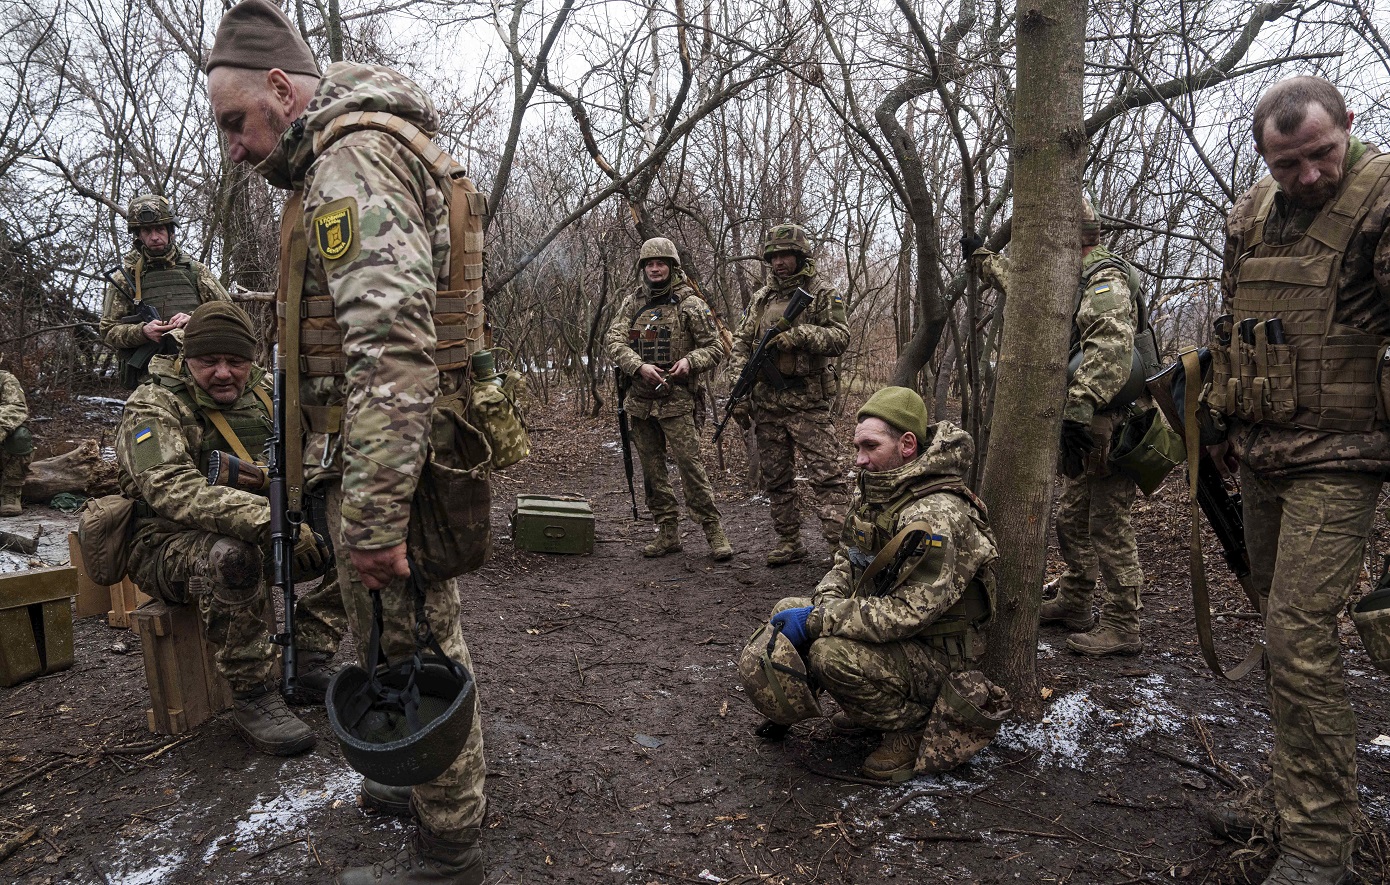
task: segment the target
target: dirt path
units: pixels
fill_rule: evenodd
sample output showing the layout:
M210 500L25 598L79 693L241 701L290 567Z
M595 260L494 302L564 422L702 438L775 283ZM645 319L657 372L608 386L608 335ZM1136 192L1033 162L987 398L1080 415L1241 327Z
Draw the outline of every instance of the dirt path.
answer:
M720 500L738 556L729 564L712 563L698 527L684 523L686 552L652 562L637 552L651 525L631 523L612 427L556 414L544 422L525 475L503 474L495 487L495 555L486 568L460 582L467 637L478 669L489 761L488 883L867 883L892 881L1129 883L1259 881L1270 860L1259 857L1242 869L1232 847L1209 838L1193 806L1218 794L1232 777L1264 778L1270 728L1257 679L1230 688L1209 677L1197 656L1185 578L1186 515L1176 483L1138 508L1142 558L1151 581L1145 609L1147 652L1135 659L1091 661L1066 654L1060 632L1044 630L1039 652L1049 711L1042 723L1009 724L993 746L959 771L884 789L855 782L855 770L873 742L832 736L823 722L803 724L782 744L764 744L749 732L759 717L742 699L733 664L738 647L779 597L808 590L821 574L814 562L770 572L762 563L771 530L765 500L727 491ZM77 623L74 668L0 693L0 844L34 826L38 831L0 864L0 881L34 883L330 882L342 866L383 857L401 846L408 830L393 819L367 815L355 803L357 776L342 763L321 709L306 714L321 737L315 752L277 760L253 752L236 737L224 715L176 742L145 731L146 690L139 654L115 651L129 635L90 618ZM1390 812L1390 746L1386 683L1370 669L1348 622L1349 665L1360 726L1361 798L1375 831L1360 857L1363 882L1386 882L1386 827ZM510 543L506 513L522 493L584 493L598 514L598 545L590 558L517 553ZM1222 618L1217 628L1227 643L1256 629L1253 620ZM1238 608L1236 594L1225 588L1217 607Z

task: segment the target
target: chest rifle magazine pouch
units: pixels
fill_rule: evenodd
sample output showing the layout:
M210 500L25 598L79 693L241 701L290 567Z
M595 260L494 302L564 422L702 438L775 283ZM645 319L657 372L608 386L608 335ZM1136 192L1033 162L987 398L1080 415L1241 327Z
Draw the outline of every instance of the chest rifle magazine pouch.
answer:
M490 495L489 476L492 453L485 435L465 420L461 403L454 399L438 401L432 413L428 456L413 498L407 546L424 580L430 582L442 581L478 569L490 553Z

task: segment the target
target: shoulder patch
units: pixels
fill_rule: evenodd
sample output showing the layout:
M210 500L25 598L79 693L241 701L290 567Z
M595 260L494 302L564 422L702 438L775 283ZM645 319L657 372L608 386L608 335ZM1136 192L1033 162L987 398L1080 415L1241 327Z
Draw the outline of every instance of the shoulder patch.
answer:
M132 456L134 472L139 474L165 463L157 427L150 424L136 426L132 431Z
M314 216L312 226L313 237L323 261L329 263L344 261L356 257L360 249L357 201L353 196L333 201L321 207Z

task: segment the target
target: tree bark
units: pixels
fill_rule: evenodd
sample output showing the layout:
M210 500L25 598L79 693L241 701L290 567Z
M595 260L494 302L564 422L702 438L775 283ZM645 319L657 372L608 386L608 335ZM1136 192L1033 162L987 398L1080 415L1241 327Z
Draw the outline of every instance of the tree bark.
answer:
M1011 271L1000 352L993 422L1001 431L990 436L981 494L987 504L996 538L1004 539L997 564L998 606L984 668L1011 693L1017 715L1036 720L1042 712L1036 670L1037 620L1046 555L1065 380L1064 376L1072 299L1079 280L1081 175L1088 147L1081 106L1086 8L1084 0L1031 0L1019 6L1017 20L1018 78L1014 163L1015 201Z

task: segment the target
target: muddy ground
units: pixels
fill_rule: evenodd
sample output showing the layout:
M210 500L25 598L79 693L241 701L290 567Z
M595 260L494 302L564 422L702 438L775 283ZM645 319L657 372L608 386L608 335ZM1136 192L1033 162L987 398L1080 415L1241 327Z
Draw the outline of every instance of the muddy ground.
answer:
M497 477L494 508L495 554L485 569L460 581L466 635L479 674L488 764L487 883L863 883L901 881L1000 883L1260 882L1273 856L1211 839L1197 808L1241 778L1266 779L1269 723L1258 678L1231 687L1209 676L1197 653L1186 578L1186 512L1177 481L1136 507L1141 553L1150 581L1145 610L1146 651L1138 658L1086 661L1065 652L1063 632L1044 629L1039 652L1048 713L1041 723L1009 723L994 745L957 772L885 788L856 782L857 767L873 742L832 736L823 720L798 726L783 744L767 744L750 734L759 717L743 699L732 662L741 644L778 598L810 589L822 572L818 561L772 571L761 563L772 534L766 500L739 489L736 439L719 497L738 556L726 565L710 561L699 528L684 522L685 553L647 561L637 552L652 527L631 522L613 423L575 418L566 402L533 417L535 453L526 465ZM239 740L224 715L177 739L147 732L145 677L135 636L91 617L75 623L76 661L72 669L0 691L0 847L34 831L0 863L0 883L332 882L341 867L386 856L405 843L406 824L358 809L355 774L343 764L321 708L305 713L321 738L314 752L289 760L258 755ZM1390 689L1368 664L1349 622L1343 628L1359 725L1360 790L1370 832L1357 861L1362 882L1387 882L1387 823L1390 819ZM518 493L583 493L595 506L598 541L591 557L548 556L514 551L506 518ZM51 435L78 428L102 411L87 404L52 413ZM49 522L49 537L62 537L70 517L37 507L6 526ZM1221 610L1242 607L1213 550L1208 555ZM1216 627L1228 647L1253 635L1255 620L1223 616ZM50 544L39 551L49 562L66 562L66 545Z

